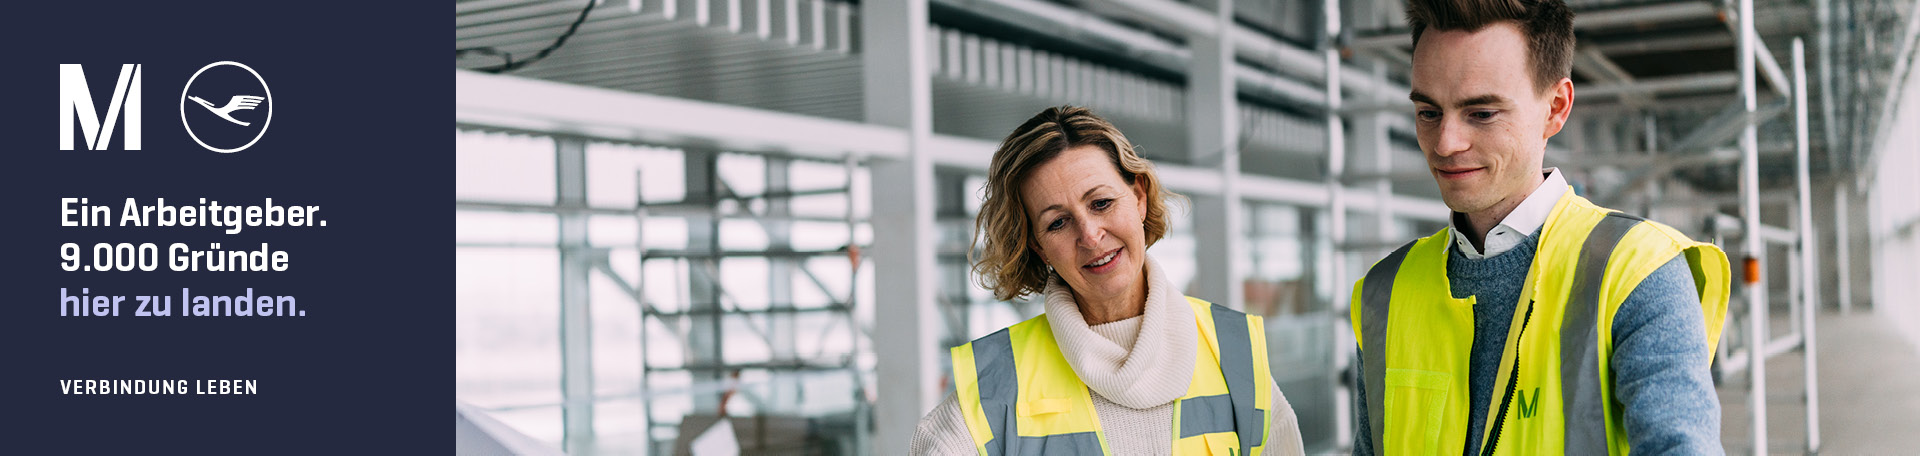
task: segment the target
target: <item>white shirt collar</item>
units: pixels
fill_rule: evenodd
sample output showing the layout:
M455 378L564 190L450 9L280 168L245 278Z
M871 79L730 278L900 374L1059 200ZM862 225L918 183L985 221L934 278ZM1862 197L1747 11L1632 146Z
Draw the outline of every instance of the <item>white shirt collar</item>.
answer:
M1547 175L1544 181L1494 228L1488 232L1484 241L1484 250L1475 250L1467 236L1457 235L1464 227L1460 224L1465 215L1455 212L1451 218L1449 234L1456 249L1469 259L1485 259L1507 252L1525 240L1527 236L1540 229L1560 199L1568 189L1568 184L1557 168L1549 168L1544 171Z

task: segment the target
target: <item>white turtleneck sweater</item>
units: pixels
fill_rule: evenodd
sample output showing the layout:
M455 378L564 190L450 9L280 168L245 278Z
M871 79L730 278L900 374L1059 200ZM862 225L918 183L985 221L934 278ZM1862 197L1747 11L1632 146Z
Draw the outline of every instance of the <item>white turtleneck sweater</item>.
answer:
M1189 388L1200 336L1193 312L1151 256L1146 266L1148 284L1144 315L1094 326L1087 325L1067 285L1056 275L1045 288L1045 313L1060 349L1072 369L1091 390L1094 406L1110 448L1115 454L1171 454L1174 404ZM911 443L911 455L960 455L977 453L955 396L950 394L920 422ZM1276 385L1271 385L1275 407L1266 454L1281 455L1304 454L1295 415Z

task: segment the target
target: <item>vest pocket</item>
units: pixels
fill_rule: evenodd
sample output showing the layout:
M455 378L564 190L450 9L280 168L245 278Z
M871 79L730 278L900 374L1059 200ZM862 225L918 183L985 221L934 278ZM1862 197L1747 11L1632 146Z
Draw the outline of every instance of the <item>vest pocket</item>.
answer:
M1211 456L1247 456L1240 452L1239 441L1235 433L1227 432L1229 433L1217 433L1207 434L1203 436L1208 448L1208 454Z
M1388 368L1385 377L1386 388L1383 409L1385 413L1383 440L1385 453L1400 454L1438 454L1441 431L1447 416L1447 402L1450 391L1452 376L1442 372Z

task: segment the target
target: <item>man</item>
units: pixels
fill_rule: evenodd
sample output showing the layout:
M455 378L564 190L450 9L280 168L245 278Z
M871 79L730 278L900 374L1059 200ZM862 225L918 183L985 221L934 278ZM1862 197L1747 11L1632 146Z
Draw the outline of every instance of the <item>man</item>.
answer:
M1409 0L1408 17L1415 46L1411 81L1418 140L1453 218L1450 228L1403 246L1373 266L1355 288L1351 314L1361 359L1355 454L1608 454L1643 453L1719 454L1719 407L1708 369L1723 321L1730 283L1726 255L1713 245L1695 242L1667 226L1598 207L1573 193L1558 169L1541 169L1546 143L1566 123L1575 96L1569 72L1573 50L1572 15L1561 0Z

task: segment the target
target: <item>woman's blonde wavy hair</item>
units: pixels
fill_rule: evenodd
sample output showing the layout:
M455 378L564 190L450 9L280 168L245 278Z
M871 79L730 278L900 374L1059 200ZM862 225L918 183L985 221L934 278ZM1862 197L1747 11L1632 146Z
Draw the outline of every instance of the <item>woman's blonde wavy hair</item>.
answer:
M1029 119L1005 138L993 156L984 189L984 201L976 218L974 238L982 241L968 252L973 269L981 286L992 291L997 299L1010 300L1032 293L1042 292L1052 272L1036 252L1036 236L1031 228L1020 187L1030 172L1071 148L1092 145L1105 150L1124 181L1131 185L1139 185L1147 197L1144 225L1145 245L1151 246L1163 237L1167 229L1167 200L1181 197L1163 188L1151 162L1137 155L1131 142L1112 124L1083 107L1061 106L1049 108Z

